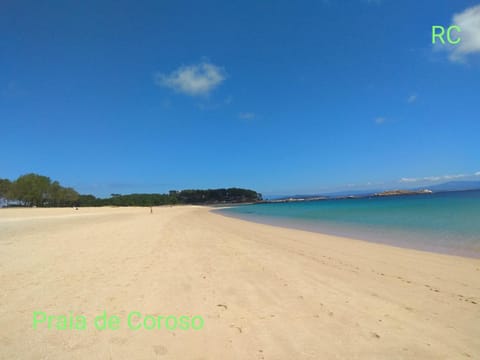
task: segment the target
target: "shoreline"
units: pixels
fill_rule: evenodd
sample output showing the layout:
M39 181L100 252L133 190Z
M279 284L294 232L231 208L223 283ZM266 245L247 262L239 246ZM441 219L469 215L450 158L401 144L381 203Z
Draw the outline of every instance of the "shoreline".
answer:
M406 359L475 358L480 356L480 340L477 335L480 321L480 260L432 253L305 231L256 223L215 213L211 207L195 206L155 207L152 215L147 208L122 208L38 209L14 213L7 210L0 212L0 284L4 294L0 323L0 358L63 358L82 359L93 353L102 358L140 358L191 359L193 355L210 359L243 358L287 359L348 358ZM32 311L43 311L49 315L68 314L92 316L104 310L123 318L133 311L150 315L202 316L206 323L199 331L132 331L124 326L116 331L32 329ZM4 221L14 216L18 221ZM82 212L90 216L75 216Z
M227 217L241 220L258 224L268 225L288 229L292 229L314 233L322 235L346 238L351 240L384 245L402 249L419 251L429 253L472 259L480 259L480 252L470 253L466 250L453 250L447 247L433 246L429 247L428 245L420 246L422 244L414 244L410 245L399 243L398 239L402 234L398 231L383 231L389 233L391 236L383 234L374 234L374 230L367 231L354 226L349 227L336 224L326 229L327 224L317 224L295 220L272 217L262 216L255 217L242 214L228 213L215 208L211 210L214 213ZM396 233L395 240L390 234ZM413 234L406 234L411 237ZM355 230L357 234L352 234ZM388 236L388 240L384 239Z

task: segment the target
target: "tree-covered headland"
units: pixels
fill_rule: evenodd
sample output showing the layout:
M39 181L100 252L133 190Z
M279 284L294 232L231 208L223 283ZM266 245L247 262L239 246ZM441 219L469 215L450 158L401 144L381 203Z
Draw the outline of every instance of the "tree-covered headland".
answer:
M114 194L107 198L98 198L93 195L81 195L73 188L61 186L58 181L53 181L48 177L32 173L23 175L12 181L8 179L0 179L0 198L9 206L44 207L99 206L152 206L182 204L219 204L234 203L257 202L262 200L262 195L252 190L237 188L198 190L191 190L171 191L167 194L130 194L126 195Z

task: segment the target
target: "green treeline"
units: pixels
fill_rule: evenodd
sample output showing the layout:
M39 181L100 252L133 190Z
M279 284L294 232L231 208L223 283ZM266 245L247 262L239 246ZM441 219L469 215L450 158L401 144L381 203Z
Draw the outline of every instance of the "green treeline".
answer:
M134 194L124 195L114 194L109 198L100 199L92 195L80 195L79 200L79 206L105 206L109 205L118 206L153 206L175 204L211 204L232 203L255 202L262 200L261 194L251 190L235 188L227 189L192 190L172 191L168 194Z
M169 196L164 194L140 194L120 195L112 194L111 198L97 198L92 195L80 195L79 200L79 206L154 206L172 204L176 204L175 198Z
M108 198L98 198L93 195L80 195L74 189L62 187L57 181L51 181L48 177L35 174L26 174L13 181L6 179L0 179L0 199L5 199L10 206L60 207L65 206L151 206L181 204L211 204L256 202L262 200L262 195L252 190L236 188L222 189L171 191L167 194L131 194L127 195L113 194Z
M39 175L31 173L21 176L14 181L6 179L0 179L0 199L4 199L13 204L24 206L51 207L74 206L79 199L79 195L73 188L63 187L56 181L52 182L49 177Z

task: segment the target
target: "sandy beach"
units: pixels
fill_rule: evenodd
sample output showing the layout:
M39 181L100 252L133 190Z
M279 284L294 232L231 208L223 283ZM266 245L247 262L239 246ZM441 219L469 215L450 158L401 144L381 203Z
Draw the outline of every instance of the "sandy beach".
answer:
M213 213L206 206L155 207L151 215L149 208L0 209L0 359L342 359L480 359L480 260L423 252L327 235L248 222ZM201 316L205 325L200 330L130 329L125 319L133 310L141 314ZM33 315L35 311L51 315L84 315L88 321L85 330L48 328L46 322L33 329ZM98 330L93 325L93 318L104 311L121 319L119 329Z

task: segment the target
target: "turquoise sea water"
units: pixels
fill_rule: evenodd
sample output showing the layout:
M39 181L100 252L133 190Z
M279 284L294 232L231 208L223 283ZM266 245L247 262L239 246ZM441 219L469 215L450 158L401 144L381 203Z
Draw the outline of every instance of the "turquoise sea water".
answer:
M244 205L218 210L223 214L258 222L352 237L359 239L424 250L473 257L480 257L480 191L465 191L420 195L363 198L359 199L325 200L317 201Z

